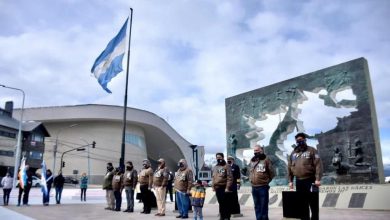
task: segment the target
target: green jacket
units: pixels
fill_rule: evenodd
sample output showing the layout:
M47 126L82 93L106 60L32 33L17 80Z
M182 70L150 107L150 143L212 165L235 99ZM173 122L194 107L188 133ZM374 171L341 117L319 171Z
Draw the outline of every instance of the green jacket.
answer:
M107 172L104 178L103 187L104 190L110 190L114 189L112 187L112 181L114 174L114 172L112 171L108 172Z

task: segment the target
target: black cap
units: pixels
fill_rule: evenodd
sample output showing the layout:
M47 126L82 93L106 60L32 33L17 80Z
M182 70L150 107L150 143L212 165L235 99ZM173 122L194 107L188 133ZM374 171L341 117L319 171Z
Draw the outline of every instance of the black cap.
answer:
M302 132L299 132L301 133L297 133L295 136L295 139L299 138L297 137L302 137L306 139L308 136L308 135Z

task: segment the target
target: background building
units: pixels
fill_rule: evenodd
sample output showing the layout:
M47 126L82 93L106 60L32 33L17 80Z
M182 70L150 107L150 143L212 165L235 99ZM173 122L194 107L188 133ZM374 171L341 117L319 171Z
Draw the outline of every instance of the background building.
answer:
M5 176L6 172L10 172L13 176L15 161L15 152L17 144L17 138L19 123L19 121L13 118L13 102L9 100L6 104L4 109L0 108L0 177ZM30 169L34 172L41 167L43 156L45 149L45 138L50 136L48 132L41 122L27 121L29 122L23 122L22 127L22 149L21 157L26 157L26 163L30 165Z
M103 175L106 173L106 162L112 162L115 166L119 166L119 161L121 149L123 110L122 106L99 105L90 104L86 105L29 108L24 110L24 116L25 120L31 120L43 122L48 131L52 134L51 138L46 139L46 146L44 158L49 168L53 169L55 163L55 172L57 173L60 168L61 162L61 157L64 152L95 142L97 147L93 148L89 145L84 151L72 151L63 155L63 160L66 165L62 169L64 175L79 175L83 172L89 173L90 177L91 183L101 183ZM191 144L182 137L163 119L153 113L138 109L128 108L127 113L125 157L125 161L132 161L138 171L141 167L143 159L148 158L152 163L154 169L156 166L156 161L161 157L165 159L169 168L175 172L177 168L178 159L185 158L189 164L195 171L192 153ZM203 162L204 148L199 153L199 161ZM19 115L21 111L15 110L15 116Z

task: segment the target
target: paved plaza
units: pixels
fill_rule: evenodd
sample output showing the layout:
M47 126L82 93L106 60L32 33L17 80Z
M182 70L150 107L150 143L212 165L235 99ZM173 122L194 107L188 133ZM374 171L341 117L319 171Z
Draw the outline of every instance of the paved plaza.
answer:
M97 188L87 190L87 202L81 202L79 198L79 189L75 188L65 188L63 194L62 204L55 205L54 192L53 190L49 206L42 206L42 200L41 193L39 188L33 188L30 194L30 206L16 206L17 200L17 190L12 190L9 206L0 206L0 219L10 219L14 220L21 219L109 219L140 219L144 220L153 219L175 219L177 213L173 212L175 203L167 202L167 211L165 217L155 217L156 210L152 210L152 214L141 214L142 204L137 201L134 213L117 212L104 210L105 204L105 194L103 190ZM320 219L325 220L336 220L340 219L345 220L365 220L369 219L376 220L386 220L390 219L390 211L353 209L338 209L320 209ZM206 204L203 211L205 220L213 219L218 220L218 205L214 205ZM243 216L235 219L242 220L254 220L255 218L253 207L241 207ZM279 220L283 219L283 212L281 208L270 208L269 213L270 220ZM125 201L122 205L122 211L126 205ZM189 215L191 220L192 214Z

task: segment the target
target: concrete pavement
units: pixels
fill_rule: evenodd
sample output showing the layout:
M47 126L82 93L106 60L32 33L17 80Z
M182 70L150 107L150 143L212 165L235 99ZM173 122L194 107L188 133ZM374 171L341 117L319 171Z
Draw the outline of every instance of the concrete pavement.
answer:
M31 190L30 202L31 206L16 206L17 200L17 190L13 190L11 194L10 206L0 206L0 219L10 219L14 220L23 219L110 219L140 219L144 220L155 219L174 219L177 214L173 212L174 208L174 203L168 202L166 216L164 217L155 217L156 210L152 210L152 214L140 214L142 207L142 203L135 202L135 212L131 213L117 212L104 210L105 204L105 195L103 190L99 189L88 189L87 194L87 202L81 202L79 199L79 189L73 188L64 189L63 193L62 204L56 206L54 199L54 190L52 193L50 204L49 206L42 206L42 199L40 190L37 187ZM390 219L390 211L354 209L346 209L320 208L320 219L325 220L335 220L339 219L346 220L365 220L369 219L378 220L386 220ZM218 220L218 205L206 204L203 211L205 220L213 219ZM243 217L237 218L239 220L252 220L256 218L252 207L245 207L241 206ZM283 219L283 212L281 208L270 208L269 213L270 220L279 220ZM122 205L122 210L126 205L125 201ZM192 214L189 215L191 220Z

